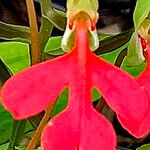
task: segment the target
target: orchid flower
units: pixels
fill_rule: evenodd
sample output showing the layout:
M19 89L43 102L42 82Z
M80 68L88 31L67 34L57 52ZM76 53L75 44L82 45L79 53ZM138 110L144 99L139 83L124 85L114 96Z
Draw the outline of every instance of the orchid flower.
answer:
M139 125L137 125L139 129L139 132L147 131L145 132L150 133L150 37L149 33L150 25L150 21L149 19L145 19L141 24L138 30L139 38L139 44L140 42L143 49L143 53L145 57L146 61L146 65L147 64L143 72L139 74L136 78L136 80L140 83L141 87L142 88L143 88L147 97L148 101L148 109L144 117L141 121ZM122 123L125 125L126 123L127 128L133 125L122 119ZM136 127L135 129L133 128L134 131L131 132L136 132Z
M107 103L116 113L123 127L136 137L141 137L149 132L143 129L139 131L139 126L141 122L148 110L148 103L147 96L144 89L141 86L132 76L118 68L110 64L101 58L92 53L92 50L90 46L89 31L95 36L96 30L95 24L97 19L97 7L98 3L96 0L92 0L93 3L97 5L91 5L91 0L86 0L89 5L85 5L82 0L80 0L76 3L70 0L68 3L68 11L67 15L68 19L67 30L67 35L73 31L74 33L73 47L69 45L72 49L66 54L57 58L33 66L15 75L6 82L1 92L2 99L2 103L6 109L10 111L15 119L23 119L35 115L48 107L57 97L62 90L68 87L69 89L69 98L68 105L65 110L50 120L47 126L46 126L42 135L42 146L43 150L78 150L76 149L85 150L115 150L116 142L116 135L110 122L93 108L92 103L92 98L91 94L92 88L96 88L102 95L105 99ZM96 41L93 47L96 47ZM93 38L95 42L97 38ZM63 42L64 45L68 42Z
M142 133L143 131L148 133L150 133L150 41L144 40L141 36L140 38L141 42L144 52L146 60L147 65L146 66L146 67L142 73L138 76L137 75L136 79L139 83L140 84L142 89L144 89L145 93L146 97L147 95L148 103L148 108L146 113L144 117L141 121L140 124L137 125L139 129L139 132ZM124 120L122 120L122 122L125 126L125 123L127 127L131 126L133 125L128 122ZM132 130L134 130L131 132L136 132L136 129L133 128Z

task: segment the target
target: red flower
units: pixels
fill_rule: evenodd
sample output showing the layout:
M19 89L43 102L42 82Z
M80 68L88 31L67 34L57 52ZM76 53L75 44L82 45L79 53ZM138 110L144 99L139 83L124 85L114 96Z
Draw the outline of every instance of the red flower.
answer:
M145 93L146 97L147 95L148 103L148 107L147 111L145 115L139 124L136 124L137 128L133 129L135 128L130 129L133 131L130 131L135 133L140 132L138 133L142 135L143 132L144 134L144 132L148 134L149 132L150 134L150 41L146 40L144 40L141 36L140 38L143 49L144 54L145 56L147 65L145 69L136 79L140 84L142 89L144 89ZM129 127L132 126L132 123L124 120L121 120L123 124L127 126L127 128L131 128ZM144 100L142 99L140 100L138 101L140 102ZM138 127L138 130L137 129Z
M47 108L56 98L64 88L69 87L70 92L68 105L66 109L51 120L45 129L42 138L42 146L44 150L73 150L77 149L88 150L101 150L99 149L108 150L115 150L116 138L115 133L111 125L102 115L95 111L92 105L91 94L92 87L96 87L105 99L107 103L116 113L123 126L132 134L137 137L141 137L147 133L147 129L139 130L139 125L147 112L148 108L147 98L144 90L136 80L128 74L120 69L108 63L91 52L88 42L88 37L89 19L87 20L81 16L74 21L75 30L75 41L73 50L69 53L65 55L52 60L41 63L23 71L9 79L4 86L1 93L3 101L2 102L6 109L10 111L16 119L22 119L36 114ZM146 124L143 125L146 129Z

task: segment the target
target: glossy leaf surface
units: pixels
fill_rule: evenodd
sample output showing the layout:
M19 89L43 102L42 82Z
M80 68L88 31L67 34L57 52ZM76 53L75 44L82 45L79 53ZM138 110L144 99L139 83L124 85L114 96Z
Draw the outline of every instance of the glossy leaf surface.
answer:
M0 32L1 30L0 35L0 39L10 40L23 42L28 43L30 43L30 32L28 27L22 26L17 25L7 24L3 22L0 22Z

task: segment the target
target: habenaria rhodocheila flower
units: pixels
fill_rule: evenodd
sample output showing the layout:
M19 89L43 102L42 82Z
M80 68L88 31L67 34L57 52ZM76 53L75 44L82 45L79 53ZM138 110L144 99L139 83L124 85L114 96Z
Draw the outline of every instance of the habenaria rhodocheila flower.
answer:
M95 25L96 20L88 12L88 6L86 10L77 12L70 19L68 15L68 30L74 30L74 44L72 50L66 54L57 58L33 66L15 75L6 82L1 92L2 102L5 108L11 112L14 118L19 119L27 118L40 112L48 107L57 97L61 92L61 91L67 87L69 88L69 99L67 108L62 112L52 119L50 120L43 133L42 138L42 146L43 150L78 150L76 149L85 150L115 150L116 142L116 138L115 133L110 122L93 108L91 94L92 88L95 87L102 95L105 99L107 103L116 113L124 128L125 128L132 134L137 137L141 137L147 133L147 130L143 130L139 132L136 130L139 130L138 126L145 115L148 108L147 97L144 90L136 80L127 73L116 67L106 62L106 61L92 53L91 47L89 45L90 42L89 37L89 30L92 34L96 30ZM129 125L125 122L129 122Z

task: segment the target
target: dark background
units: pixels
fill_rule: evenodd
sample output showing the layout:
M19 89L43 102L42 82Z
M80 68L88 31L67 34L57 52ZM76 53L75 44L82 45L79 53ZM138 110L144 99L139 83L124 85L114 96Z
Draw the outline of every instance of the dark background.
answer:
M134 8L136 3L136 0L100 0L99 3L99 11L100 17L97 24L97 27L101 29L104 29L104 32L120 32L128 29L132 27L133 25L133 21L132 17ZM0 21L2 21L8 23L20 25L24 25L28 26L28 19L27 15L26 6L25 0L0 0ZM53 6L54 8L59 9L65 12L66 10L66 0L52 0ZM37 16L39 27L40 25L40 15L41 17L40 9L39 0L35 0L35 5ZM104 27L108 27L108 29L105 31ZM117 31L112 31L116 28L117 26ZM114 24L116 26L110 26ZM109 30L109 25L110 27L110 29Z

